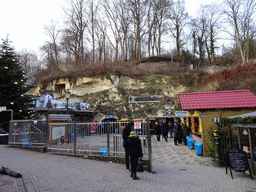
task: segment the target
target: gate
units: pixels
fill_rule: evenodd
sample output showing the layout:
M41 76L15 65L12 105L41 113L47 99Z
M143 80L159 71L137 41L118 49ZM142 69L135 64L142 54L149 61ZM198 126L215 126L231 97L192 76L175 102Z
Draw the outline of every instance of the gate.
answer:
M123 147L122 132L123 128L130 122L118 122L104 122L100 123L96 122L86 123L49 123L49 133L48 137L47 150L54 153L75 154L97 156L107 156L125 158L125 152ZM149 157L149 147L151 147L151 140L149 139L147 123L142 123L140 129L135 129L141 141L143 154L143 159L148 161Z
M8 144L11 145L39 145L43 146L46 145L47 125L47 121L45 120L11 120L9 124L9 139Z

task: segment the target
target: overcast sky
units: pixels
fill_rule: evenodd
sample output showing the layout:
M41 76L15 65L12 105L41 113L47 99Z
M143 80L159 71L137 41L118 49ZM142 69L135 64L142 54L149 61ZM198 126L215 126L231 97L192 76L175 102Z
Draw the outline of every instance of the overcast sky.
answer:
M41 47L48 38L44 35L44 26L49 24L51 20L58 21L62 24L64 15L62 8L65 4L65 0L0 0L0 39L4 39L6 36L6 34L9 34L9 38L12 42L11 46L14 46L15 50L19 51L25 48L29 50L38 52L40 45ZM186 0L186 8L191 14L195 13L201 3L208 3L217 1L215 0Z

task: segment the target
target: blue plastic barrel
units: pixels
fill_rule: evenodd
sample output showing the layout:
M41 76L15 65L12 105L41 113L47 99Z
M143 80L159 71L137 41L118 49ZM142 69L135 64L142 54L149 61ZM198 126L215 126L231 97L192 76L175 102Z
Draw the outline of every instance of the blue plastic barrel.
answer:
M187 144L191 150L192 149L194 148L194 139L190 138L187 140Z
M191 139L191 137L189 136L186 137L187 143L188 148L189 147L188 143L188 139Z
M108 149L106 148L100 148L99 152L100 150L101 152L101 154L106 156L108 153L107 154Z
M202 156L203 154L203 144L201 143L195 143L196 150L196 154Z

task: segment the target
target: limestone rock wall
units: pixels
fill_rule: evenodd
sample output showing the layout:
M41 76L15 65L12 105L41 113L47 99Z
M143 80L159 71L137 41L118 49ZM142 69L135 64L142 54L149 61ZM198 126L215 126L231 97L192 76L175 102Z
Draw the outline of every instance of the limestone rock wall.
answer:
M172 114L174 101L177 97L178 93L185 92L187 88L177 82L169 76L158 76L152 75L144 77L134 78L126 76L110 75L112 76L94 77L88 77L64 78L56 79L46 84L38 84L27 93L31 95L40 96L40 93L51 92L54 94L55 99L64 100L66 90L69 89L71 93L70 101L77 102L84 102L92 104L90 109L106 115L114 115L120 118L125 116L130 117L138 117L150 115L168 115ZM160 102L156 103L130 104L128 102L129 96L148 96L150 95L160 95Z

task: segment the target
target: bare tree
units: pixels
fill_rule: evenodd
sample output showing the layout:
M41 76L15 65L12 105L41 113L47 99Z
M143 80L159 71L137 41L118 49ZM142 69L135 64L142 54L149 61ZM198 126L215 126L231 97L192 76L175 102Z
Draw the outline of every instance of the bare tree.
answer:
M218 10L221 10L219 6L216 4L207 4L209 5L205 5L205 17L207 20L207 28L206 33L205 44L209 62L213 62L214 61L215 51L218 47L216 46L217 36L218 38L219 29L221 28L220 19L220 11Z
M121 8L118 3L111 1L103 1L101 5L103 6L105 12L107 23L112 35L106 34L106 36L108 39L108 40L112 46L115 51L115 60L118 60L119 46L121 38L121 28L119 15L120 9ZM114 42L112 42L112 38L110 37L113 37Z
M141 52L142 42L143 38L146 33L145 27L146 25L148 15L149 17L150 9L150 0L127 0L128 5L131 13L133 24L132 22L133 27L134 39L134 47L133 47L135 55L134 54L134 59L140 60L141 58Z
M39 60L36 52L26 50L25 48L18 53L19 60L20 66L21 64L22 69L26 71L26 73L29 73L37 71L39 69L43 68L42 64Z
M170 20L172 24L170 30L170 31L172 35L175 39L176 44L176 48L179 55L181 54L181 50L184 45L185 45L186 41L185 37L184 39L185 33L185 28L188 23L189 25L188 14L185 8L185 1L183 0L176 0L171 7L170 12Z
M172 1L168 0L151 0L151 4L149 7L149 14L147 18L147 27L148 41L148 55L151 56L151 51L154 56L154 52L156 49L157 55L161 55L162 40L162 36L167 30L167 26L166 22L168 17L168 11L172 3Z
M95 64L96 58L96 43L97 45L96 38L96 32L98 32L98 21L97 15L99 8L99 4L94 0L87 0L86 4L87 6L86 13L85 17L87 25L87 31L85 31L89 34L86 38L91 45L92 47L92 64Z
M202 5L201 4L200 12L198 13L196 18L192 20L193 34L195 36L198 48L197 50L196 48L196 52L199 56L200 64L201 66L203 63L206 51L205 47L206 41L206 37L208 22L208 20L206 16L206 7Z
M75 62L76 66L81 67L81 64L84 63L84 38L85 28L87 27L86 18L86 8L85 1L83 0L69 0L68 3L68 7L64 7L63 9L65 13L66 19L66 28L63 32L63 45L68 53L72 54L75 58Z
M132 21L131 20L130 14L127 2L127 0L118 0L116 4L119 9L118 13L119 15L118 17L119 21L121 28L120 26L121 33L120 44L121 50L122 60L128 60L128 50L129 52L128 41L129 29Z
M250 36L254 33L255 33L255 29L253 27L253 18L255 15L256 7L255 0L224 0L224 1L227 6L227 7L224 12L226 14L227 18L227 23L231 26L232 30L233 31L227 30L225 31L233 38L239 49L242 62L248 61Z
M60 33L60 29L57 22L51 20L50 24L45 26L44 27L44 31L45 35L47 35L49 39L41 49L43 51L47 54L47 60L49 63L49 67L53 69L51 70L57 69L59 65L59 57L60 53L59 52L60 50L58 46L58 37Z

